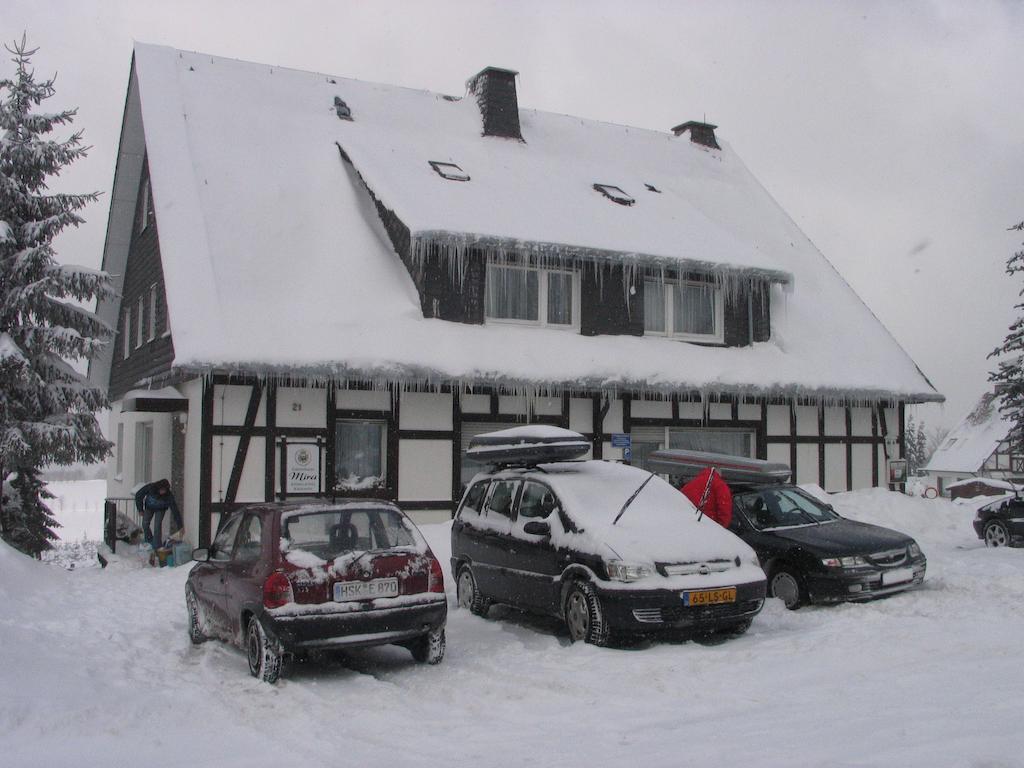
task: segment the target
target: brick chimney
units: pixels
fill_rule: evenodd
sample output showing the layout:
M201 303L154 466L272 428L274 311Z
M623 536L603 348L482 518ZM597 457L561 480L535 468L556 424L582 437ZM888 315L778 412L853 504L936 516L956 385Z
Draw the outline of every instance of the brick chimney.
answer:
M672 131L678 137L689 130L691 141L700 145L716 149L720 149L715 137L714 131L718 126L702 122L694 121L688 121L674 127Z
M468 91L475 96L483 119L483 136L495 136L523 140L520 127L515 79L518 72L494 67L487 67L467 81Z

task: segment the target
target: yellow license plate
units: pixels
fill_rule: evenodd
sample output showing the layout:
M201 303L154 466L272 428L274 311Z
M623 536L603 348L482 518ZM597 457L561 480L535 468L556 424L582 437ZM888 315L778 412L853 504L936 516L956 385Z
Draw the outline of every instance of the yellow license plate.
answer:
M714 589L685 591L682 594L683 605L688 607L730 603L736 602L736 588L733 587Z

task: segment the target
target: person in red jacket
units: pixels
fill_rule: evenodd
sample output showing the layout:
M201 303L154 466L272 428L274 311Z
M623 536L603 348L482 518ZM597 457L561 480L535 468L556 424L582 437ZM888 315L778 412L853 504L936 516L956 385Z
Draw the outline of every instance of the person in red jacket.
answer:
M707 467L692 480L682 486L679 490L697 507L698 511L709 517L724 527L728 528L732 518L732 495L728 486L714 467Z

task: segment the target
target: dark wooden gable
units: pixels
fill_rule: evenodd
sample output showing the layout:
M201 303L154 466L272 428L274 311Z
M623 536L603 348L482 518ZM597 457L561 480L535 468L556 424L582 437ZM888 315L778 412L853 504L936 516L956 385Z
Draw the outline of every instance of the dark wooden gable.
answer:
M114 345L109 385L109 398L115 400L144 380L152 379L170 371L174 358L173 342L169 332L167 307L156 217L149 185L148 163L144 163L137 195L137 201L124 279ZM155 285L156 295L156 326L154 338L150 338L151 291ZM124 355L124 335L126 313L130 318L129 355ZM140 322L143 328L141 346L136 342ZM142 298L141 317L139 302Z
M623 266L585 265L581 270L581 334L586 336L605 335L644 335L644 308L643 279L634 280L632 285L626 285Z

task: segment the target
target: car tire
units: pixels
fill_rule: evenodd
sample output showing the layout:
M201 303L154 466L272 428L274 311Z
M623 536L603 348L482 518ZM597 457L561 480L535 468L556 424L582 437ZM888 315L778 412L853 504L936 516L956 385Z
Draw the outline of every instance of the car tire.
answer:
M768 588L769 596L781 599L787 609L795 610L806 602L806 597L800 576L790 566L781 566L773 571Z
M983 531L985 543L987 547L1002 547L1009 546L1010 542L1010 536L1007 526L1001 520L991 520L985 526Z
M470 567L465 565L460 569L457 581L457 599L459 607L468 609L472 614L483 617L487 615L492 601L480 593Z
M609 628L605 620L599 597L590 583L585 581L575 581L569 587L566 593L563 606L563 614L572 642L582 641L597 646L604 646L608 644L610 637Z
M438 664L443 660L446 647L445 628L439 627L429 632L411 643L408 647L415 661L432 665Z
M204 643L208 638L203 628L204 624L200 607L196 593L190 586L186 591L186 603L189 625L188 629L189 633L189 638L193 645L198 645Z
M746 619L722 630L720 633L728 637L739 637L746 633L752 625L752 619Z
M269 638L259 619L254 616L249 620L246 636L246 648L250 673L258 679L270 684L276 683L279 678L282 669L283 655L277 643Z

